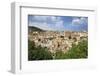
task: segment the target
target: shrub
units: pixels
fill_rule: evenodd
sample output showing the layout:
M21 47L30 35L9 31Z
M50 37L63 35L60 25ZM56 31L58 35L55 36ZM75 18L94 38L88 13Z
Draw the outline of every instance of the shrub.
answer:
M40 46L36 47L34 47L32 42L30 41L29 40L29 44L28 55L28 60L46 60L53 59L52 56L51 52L49 52L47 48L44 48Z
M82 41L78 43L80 44L77 45L73 44L71 49L69 50L67 51L69 52L64 53L61 51L56 51L55 55L55 59L76 59L83 58L87 58L88 54L88 42L85 40Z
M67 51L69 52L63 53L62 51L58 50L57 49L56 53L52 53L49 51L48 50L48 49L44 47L44 48L40 46L36 47L35 48L35 43L31 41L28 40L28 60L31 60L29 61L34 60L43 60L58 59L72 59L87 58L88 56L88 41L84 40L82 40L82 41L78 43L78 45L73 44L71 49L69 50Z
M76 45L73 45L71 49L66 53L66 58L74 58L72 59L77 58L87 58L88 54L88 42L85 40L82 41L78 43L80 44Z

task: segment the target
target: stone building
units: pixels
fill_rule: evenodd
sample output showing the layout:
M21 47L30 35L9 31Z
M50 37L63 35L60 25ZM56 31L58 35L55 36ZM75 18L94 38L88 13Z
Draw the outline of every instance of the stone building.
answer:
M41 32L35 31L29 34L28 35L28 39L35 42L35 45L36 47L39 46L48 48L48 50L54 53L59 50L65 52L66 52L71 48L73 43L77 45L80 41L81 40L87 40L88 35L87 32L72 32L68 31L60 32L51 31Z

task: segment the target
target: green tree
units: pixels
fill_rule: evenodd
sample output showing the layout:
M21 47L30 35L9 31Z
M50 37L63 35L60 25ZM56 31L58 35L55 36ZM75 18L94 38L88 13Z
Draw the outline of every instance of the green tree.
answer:
M87 58L88 54L88 42L85 40L82 41L78 43L80 44L76 45L73 44L72 48L66 53L66 58L72 58L72 59L76 58L74 59L79 58Z
M54 56L56 57L53 59L65 59L66 57L65 53L63 51L57 50Z
M44 48L40 46L36 47L35 48L35 43L31 41L28 41L28 59L31 60L42 60L57 59L74 59L83 58L87 58L88 56L88 41L87 40L83 40L79 42L78 45L73 44L71 49L69 50L67 51L69 52L63 53L62 51L58 50L57 49L56 53L52 53L49 51L48 50L48 49L44 47Z
M28 60L31 60L29 61L34 60L46 60L53 59L52 56L51 52L49 52L47 48L44 48L40 46L36 47L33 45L35 45L34 42L30 41L28 41L28 49L29 47L28 52Z
M35 42L33 41L28 40L28 50L31 50L35 48Z

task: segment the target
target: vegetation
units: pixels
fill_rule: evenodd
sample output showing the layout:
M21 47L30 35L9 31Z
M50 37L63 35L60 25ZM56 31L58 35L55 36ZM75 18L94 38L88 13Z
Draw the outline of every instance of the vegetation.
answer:
M76 59L83 58L87 58L88 54L88 50L87 52L88 48L88 42L85 40L84 40L78 43L80 44L77 45L73 44L71 49L69 50L67 51L69 52L63 53L63 52L58 50L58 51L55 52L57 53L53 53L49 52L47 48L44 48L40 46L36 47L35 48L35 43L28 40L28 60L44 60L59 59Z
M87 58L88 54L88 42L85 40L82 41L78 43L80 44L76 45L74 43L72 47L66 54L66 58L73 58L71 59L80 58Z
M34 47L34 42L28 41L28 47L29 45L28 54L28 60L46 60L53 59L52 56L51 52L48 51L47 48L44 48L40 46L36 47Z
M41 32L45 31L41 29L36 27L30 26L28 26L28 31L32 30L30 31L37 31Z
M88 42L85 40L82 41L78 43L80 44L77 45L73 44L71 49L69 50L67 51L69 52L63 53L62 51L58 51L54 54L57 54L55 55L55 59L76 59L83 58L87 58L88 54Z

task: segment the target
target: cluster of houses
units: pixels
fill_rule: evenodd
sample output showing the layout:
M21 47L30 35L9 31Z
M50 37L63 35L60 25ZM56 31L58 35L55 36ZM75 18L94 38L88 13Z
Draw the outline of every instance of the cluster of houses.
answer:
M86 32L78 32L64 31L60 32L54 31L47 31L43 32L35 31L33 32L28 34L28 38L29 40L34 42L36 47L38 46L45 47L51 52L54 53L58 50L65 52L67 52L72 46L72 44L76 44L76 45L82 40L87 40L88 38L88 33Z

